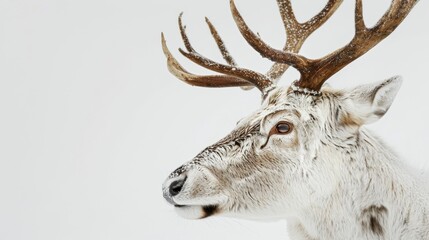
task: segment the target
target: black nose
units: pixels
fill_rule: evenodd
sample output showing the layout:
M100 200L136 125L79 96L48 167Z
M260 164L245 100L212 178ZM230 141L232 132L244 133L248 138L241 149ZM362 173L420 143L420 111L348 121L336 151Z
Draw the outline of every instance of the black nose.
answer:
M170 196L175 196L179 194L181 191L186 180L186 178L178 180L172 182L169 188L169 193L172 195Z

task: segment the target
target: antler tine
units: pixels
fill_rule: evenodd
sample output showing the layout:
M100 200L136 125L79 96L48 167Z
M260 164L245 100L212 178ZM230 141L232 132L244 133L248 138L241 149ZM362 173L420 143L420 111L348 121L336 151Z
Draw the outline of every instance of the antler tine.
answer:
M230 75L241 79L246 80L251 83L264 93L266 89L270 87L272 84L271 80L266 76L260 73L247 69L237 67L233 65L226 65L218 63L203 56L194 50L188 38L181 20L182 14L179 17L179 26L183 41L188 52L184 51L183 49L179 49L180 53L195 63L203 67L219 73ZM226 55L226 52L221 53Z
M166 44L165 38L163 33L161 36L162 40L162 45L163 51L167 59L167 65L170 72L179 79L190 85L202 87L213 87L217 88L224 87L250 86L254 85L245 80L231 76L223 75L209 75L203 76L190 73L183 68L174 57L169 50Z
M305 23L299 23L296 18L292 8L290 0L277 0L278 5L287 35L287 41L283 49L284 52L298 53L306 39L316 30L326 22L333 14L336 11L343 1L344 0L329 0L325 6L317 15L313 17ZM267 73L268 76L276 83L279 79L289 67L289 65L281 63L275 63Z
M227 49L225 44L224 42L218 33L218 32L214 26L208 18L206 16L206 23L207 23L211 33L222 55L222 56L227 63L232 66L238 66L238 65L233 58ZM253 88L255 86L242 86L241 88L244 90L249 90ZM273 82L272 78L271 80L274 84L277 82ZM269 77L267 74L265 75Z
M233 66L237 66L237 64L227 49L222 39L218 33L216 29L209 19L206 16L206 22L215 41L224 59L229 65Z
M342 4L343 0L329 0L327 4L325 6L317 15L313 17L308 21L299 25L302 25L302 29L307 31L308 36L309 35L316 30L328 20L335 12L341 4Z

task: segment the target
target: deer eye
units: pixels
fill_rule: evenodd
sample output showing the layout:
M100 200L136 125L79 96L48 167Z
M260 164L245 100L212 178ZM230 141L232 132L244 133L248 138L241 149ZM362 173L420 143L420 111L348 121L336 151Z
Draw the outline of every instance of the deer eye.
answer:
M292 125L290 123L286 122L279 122L275 127L275 132L273 133L280 134L286 134L290 133L292 129Z
M270 130L267 140L261 147L262 150L268 143L271 136L275 134L279 134L284 135L288 134L292 131L293 127L293 125L292 124L288 122L283 121L278 123Z

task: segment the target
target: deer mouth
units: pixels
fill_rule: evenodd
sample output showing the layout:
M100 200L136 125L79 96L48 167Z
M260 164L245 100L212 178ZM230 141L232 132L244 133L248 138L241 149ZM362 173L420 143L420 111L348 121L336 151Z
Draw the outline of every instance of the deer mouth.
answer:
M181 216L188 219L201 219L209 217L215 215L215 214L220 212L220 210L219 205L174 205L175 207L176 212Z

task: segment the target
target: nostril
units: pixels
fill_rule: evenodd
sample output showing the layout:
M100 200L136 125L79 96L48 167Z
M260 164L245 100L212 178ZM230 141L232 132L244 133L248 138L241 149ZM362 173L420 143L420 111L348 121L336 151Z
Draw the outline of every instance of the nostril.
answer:
M177 180L172 182L169 188L169 193L172 195L170 196L175 196L179 194L181 191L186 180L186 178L183 178L185 179Z

